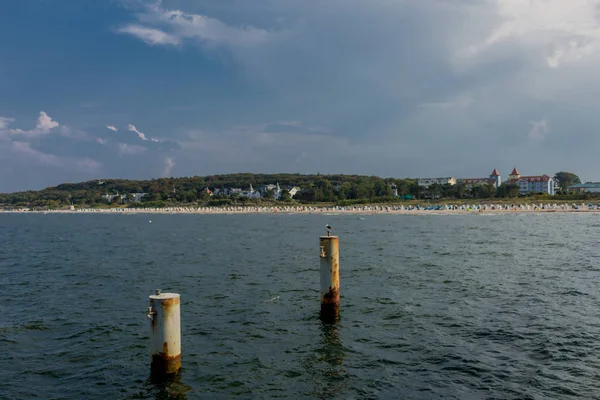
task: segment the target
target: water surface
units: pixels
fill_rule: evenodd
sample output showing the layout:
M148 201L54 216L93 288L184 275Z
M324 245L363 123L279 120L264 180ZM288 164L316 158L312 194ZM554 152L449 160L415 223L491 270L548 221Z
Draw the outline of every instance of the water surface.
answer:
M107 399L336 398L343 399L396 398L429 399L568 399L597 398L600 391L600 279L599 214L537 214L497 215L138 215L0 215L0 399ZM149 322L145 315L149 296L156 288L181 293L183 368L177 380L161 385L149 382ZM342 320L335 325L322 324L318 318L319 305L318 240L328 222L340 237L342 300Z

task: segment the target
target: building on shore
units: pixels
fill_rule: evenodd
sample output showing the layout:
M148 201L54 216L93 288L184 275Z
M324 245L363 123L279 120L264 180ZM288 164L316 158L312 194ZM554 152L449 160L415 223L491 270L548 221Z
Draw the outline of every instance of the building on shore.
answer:
M264 185L259 189L261 193L262 197L265 197L266 193L272 190L274 199L277 200L281 197L282 190L279 185L279 182L275 185L272 184Z
M420 178L417 180L417 184L422 187L426 188L433 184L443 185L447 184L451 185L455 185L458 181L453 177L443 177L441 178Z
M290 197L293 198L301 189L301 188L294 186L295 187L291 187L289 190Z
M501 176L497 170L498 169L494 169L488 177L484 178L462 178L457 181L460 183L465 184L467 188L471 189L470 188L476 185L492 185L497 189L502 183Z
M286 186L283 188L278 183L263 185L256 190L251 183L248 189L234 188L228 188L224 187L220 188L215 188L212 192L208 187L203 190L210 195L218 195L228 197L235 195L242 197L252 198L255 199L264 198L268 191L273 191L273 199L277 200L281 199L284 190L287 190L292 198L302 190L298 187Z
M261 193L253 188L252 184L250 184L248 189L240 193L240 197L256 198L260 198L261 197Z
M515 167L509 176L507 183L511 184L515 184L519 186L519 193L522 195L529 193L546 193L550 195L555 195L555 182L553 178L547 175L529 176L521 176L517 169Z
M568 190L570 191L582 193L600 193L600 183L590 182L585 182L587 183L572 185L573 186L568 186Z
M121 195L117 193L118 194L105 194L100 197L108 203L111 203L115 201L120 201L124 200L124 195L121 194Z
M128 197L130 196L133 202L138 203L136 202L141 202L144 197L148 195L148 193L133 193L128 196Z

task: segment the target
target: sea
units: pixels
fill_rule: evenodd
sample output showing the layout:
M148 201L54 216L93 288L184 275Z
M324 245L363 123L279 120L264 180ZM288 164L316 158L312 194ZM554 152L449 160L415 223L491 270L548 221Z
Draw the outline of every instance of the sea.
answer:
M0 214L0 399L571 399L600 399L600 213L542 213L433 215L424 212L418 215L362 214L125 215L69 214ZM181 294L182 368L178 375L163 381L150 380L148 297L157 289ZM323 323L319 318L319 236L323 235L328 223L340 240L341 316L337 323Z

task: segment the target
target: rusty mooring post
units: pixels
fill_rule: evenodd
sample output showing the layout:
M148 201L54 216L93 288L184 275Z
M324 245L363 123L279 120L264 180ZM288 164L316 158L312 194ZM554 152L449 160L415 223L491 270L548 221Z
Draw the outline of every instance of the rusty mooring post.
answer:
M320 236L320 283L321 305L321 319L325 321L334 321L339 317L340 299L339 259L339 244L337 236L331 236L329 231L327 236Z
M161 293L160 289L157 289L155 294L149 296L149 300L148 317L151 322L151 343L150 347L151 361L151 375L155 377L165 376L176 373L181 368L181 341L180 318L180 295L176 293Z

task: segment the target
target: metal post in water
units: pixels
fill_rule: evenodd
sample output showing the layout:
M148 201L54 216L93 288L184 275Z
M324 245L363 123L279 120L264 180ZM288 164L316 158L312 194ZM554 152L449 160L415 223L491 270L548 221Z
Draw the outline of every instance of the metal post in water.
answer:
M148 317L151 321L151 343L150 347L151 361L151 374L154 376L163 376L176 373L181 367L181 340L180 317L180 295L177 293L161 293L160 289L157 289L155 294L149 296L149 300Z
M320 283L321 305L321 319L327 321L334 321L339 317L340 299L339 257L339 244L337 236L331 236L329 230L327 236L320 236Z

